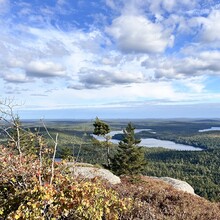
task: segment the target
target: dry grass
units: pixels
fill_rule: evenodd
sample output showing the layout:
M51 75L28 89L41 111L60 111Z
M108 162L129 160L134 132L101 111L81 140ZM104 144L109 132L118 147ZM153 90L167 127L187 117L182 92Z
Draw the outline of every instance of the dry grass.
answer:
M130 177L122 177L122 184L116 186L115 189L120 195L122 197L131 197L134 201L132 211L127 214L127 216L123 216L122 219L128 219L165 220L220 220L220 203L213 203L205 199L198 196L183 192L175 189L171 186L164 182L160 180L156 180L149 177L143 177L140 179L134 179Z

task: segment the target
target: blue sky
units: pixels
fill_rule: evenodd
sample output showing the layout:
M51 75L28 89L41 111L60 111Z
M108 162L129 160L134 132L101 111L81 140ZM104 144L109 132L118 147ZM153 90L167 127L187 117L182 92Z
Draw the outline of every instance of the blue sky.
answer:
M211 118L220 117L220 0L214 0L95 0L25 0L0 0L0 101L6 98L13 99L22 104L16 109L23 118L93 118L97 116L107 118L147 118L202 117Z

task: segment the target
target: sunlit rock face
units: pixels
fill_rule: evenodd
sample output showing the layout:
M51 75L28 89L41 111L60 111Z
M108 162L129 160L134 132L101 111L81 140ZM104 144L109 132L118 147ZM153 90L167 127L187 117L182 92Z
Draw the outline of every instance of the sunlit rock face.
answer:
M189 184L187 182L172 178L168 177L159 177L161 178L157 178L164 181L165 182L166 182L174 187L175 189L183 191L188 193L195 194L194 191L193 187Z
M120 178L108 170L101 168L94 167L92 164L80 163L68 163L68 166L75 176L82 176L80 177L91 179L95 177L98 177L112 184L117 184L121 183L121 182ZM184 181L168 177L151 177L155 179L161 180L169 184L175 188L175 189L183 191L195 195L193 187L191 185Z
M107 181L112 184L117 184L121 183L121 182L120 178L112 173L108 170L100 168L98 168L88 164L82 164L78 163L77 166L72 165L70 168L75 176L82 176L80 177L91 179L95 177L99 177L104 180Z

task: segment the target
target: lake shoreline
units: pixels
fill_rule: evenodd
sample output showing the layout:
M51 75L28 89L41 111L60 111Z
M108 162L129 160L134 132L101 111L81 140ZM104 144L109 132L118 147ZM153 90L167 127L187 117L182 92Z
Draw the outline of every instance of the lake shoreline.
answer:
M185 151L202 151L206 149L204 149L190 145L188 145L180 143L175 142L171 140L166 140L155 138L140 138L141 140L141 144L140 142L139 146L153 148L164 148L172 150ZM109 134L109 136L113 137L115 135L119 134L123 134L123 131L119 131L111 131ZM104 141L106 140L102 137L94 135L92 135L94 138L100 141ZM112 142L113 144L117 144L121 141L118 139L113 138L109 141ZM138 130L134 133L138 133L144 131L150 131L153 129L136 129Z

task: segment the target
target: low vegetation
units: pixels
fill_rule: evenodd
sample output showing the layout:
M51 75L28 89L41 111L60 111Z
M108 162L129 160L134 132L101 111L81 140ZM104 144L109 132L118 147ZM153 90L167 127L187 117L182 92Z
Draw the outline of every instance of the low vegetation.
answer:
M172 219L173 220L212 220L216 220L220 219L220 204L211 203L203 198L179 191L175 190L174 188L167 184L161 181L153 179L149 177L143 177L136 179L129 177L122 177L122 185L118 185L114 187L121 197L128 197L132 199L133 205L131 210L127 219L142 219L159 220L163 219L168 220Z
M134 167L130 170L129 166L124 166L119 174L131 174L130 176L122 175L122 184L112 185L100 179L96 178L89 180L82 177L75 177L72 169L69 169L65 161L59 162L54 161L57 150L69 159L73 160L73 167L76 160L82 160L88 163L90 159L99 164L106 163L106 149L93 140L83 129L77 135L73 135L73 131L69 126L65 134L65 127L59 135L56 128L50 129L42 121L42 126L37 128L32 127L28 129L20 123L19 118L14 115L10 104L6 102L1 110L3 120L1 126L4 138L0 147L0 219L11 220L17 219L68 220L74 219L115 220L119 219L126 220L132 220L145 219L158 220L162 219L173 220L189 220L193 219L206 220L216 220L220 219L220 204L211 202L198 196L194 196L177 190L165 183L139 174L154 174L161 171L160 176L166 171L174 176L176 170L180 173L179 176L187 173L182 171L186 168L184 164L188 164L188 173L190 177L192 168L194 178L199 171L201 176L209 173L209 168L207 160L207 154L213 151L202 152L196 156L184 155L183 151L179 154L174 151L160 150L149 151L145 150L145 158L148 164L143 163L144 156L143 151L134 151L135 159L138 163L138 173L134 172ZM129 149L137 144L138 140L134 136L132 124L127 126L124 139L121 142L121 148ZM115 158L118 163L115 172L121 168L123 163L116 157L122 152L118 146L112 147L108 155L108 159ZM59 147L59 138L66 134L66 137L71 137L77 141L71 145L65 138L66 144L60 144L62 148ZM218 174L212 174L216 185L219 180ZM213 168L213 173L218 162L214 160L212 164ZM217 192L217 188L213 194L213 198L218 199L218 197L214 197ZM114 160L111 159L111 166L113 169ZM202 163L206 164L202 170L200 164ZM206 181L208 188L210 182ZM190 166L195 163L195 168ZM82 139L78 137L83 134Z
M65 168L65 162L55 164L54 177L50 184L51 172L48 165L43 165L41 169L42 184L39 181L40 160L33 156L23 156L21 163L19 155L14 155L14 152L7 148L1 146L1 153L0 160L1 164L0 169L1 173L0 178L0 213L1 219L71 219L98 219L107 219L111 220L118 219L148 219L157 220L164 219L185 220L190 219L211 220L220 218L219 204L212 203L202 198L178 191L174 190L171 186L158 180L154 180L150 178L137 176L121 178L123 183L113 186L98 179L89 180L77 178Z
M21 157L9 149L2 146L0 150L0 203L0 213L1 219L58 219L117 219L129 210L131 200L127 198L120 198L118 193L100 181L96 179L89 181L75 178L73 174L68 172L64 163L56 163L54 167L54 175L51 171L49 161L45 161L41 165L41 161L33 155L24 155ZM52 174L54 179L51 180Z

